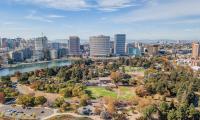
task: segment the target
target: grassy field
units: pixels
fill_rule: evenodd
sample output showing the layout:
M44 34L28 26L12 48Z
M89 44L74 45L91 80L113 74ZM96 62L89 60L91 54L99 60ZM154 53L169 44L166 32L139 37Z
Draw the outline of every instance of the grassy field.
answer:
M132 98L134 95L135 97L135 94L132 89L131 87L120 87L117 89L112 90L114 91L107 90L106 88L102 87L87 87L86 91L87 90L91 92L92 99L93 98L97 99L95 98L106 97L111 97L122 100L128 100Z
M94 86L96 87L87 87L86 91L87 90L91 92L92 99L93 98L107 97L110 96L108 97L112 97L116 98L117 97L117 93L116 92L107 90L103 87L98 87Z

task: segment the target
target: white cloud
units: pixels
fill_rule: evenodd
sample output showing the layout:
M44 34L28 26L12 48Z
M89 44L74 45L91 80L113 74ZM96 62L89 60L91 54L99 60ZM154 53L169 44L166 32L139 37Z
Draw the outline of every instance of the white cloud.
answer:
M14 25L16 23L11 21L7 21L2 23L4 25Z
M50 19L42 16L36 15L37 11L33 10L34 11L30 11L32 12L28 15L24 17L27 19L34 20L38 21L47 22L49 23L54 21Z
M87 9L89 6L85 0L15 0L13 1L24 3L28 3L37 5L44 6L51 8L61 9L68 10L74 10Z
M116 18L115 19L116 22L132 22L145 21L162 20L166 20L173 19L190 16L200 15L200 9L199 4L200 6L200 0L172 0L171 2L165 3L161 3L151 6L152 5L136 10L134 10L125 15L121 15L120 17Z
M51 14L46 16L49 18L64 18L66 16L59 15Z
M30 13L26 16L25 17L26 19L39 21L44 22L48 22L49 23L54 22L55 19L60 19L66 17L64 16L55 14L43 15L39 14L36 10L34 10L30 11Z
M53 8L67 10L75 11L80 10L85 10L94 8L99 10L108 11L114 11L118 9L132 6L136 5L134 1L137 1L135 0L90 0L92 1L86 0L10 0L13 1L24 4L31 4Z
M135 5L134 3L133 5L133 0L97 0L98 7L100 10L109 11L114 11L120 8L130 7L131 6Z

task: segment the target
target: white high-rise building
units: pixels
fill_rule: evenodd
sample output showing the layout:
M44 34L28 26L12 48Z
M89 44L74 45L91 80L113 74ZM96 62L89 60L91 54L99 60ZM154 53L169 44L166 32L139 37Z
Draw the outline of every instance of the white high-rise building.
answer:
M38 51L43 51L47 49L48 47L48 42L47 37L38 37L40 38L36 38L35 41L35 50Z
M94 36L90 37L90 44L89 42L90 46L90 56L97 57L102 57L109 56L110 54L110 38L109 36L105 36L102 35L98 36Z

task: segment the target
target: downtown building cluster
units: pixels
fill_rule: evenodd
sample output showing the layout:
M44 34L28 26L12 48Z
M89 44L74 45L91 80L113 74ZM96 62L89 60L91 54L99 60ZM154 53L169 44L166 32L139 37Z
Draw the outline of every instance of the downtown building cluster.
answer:
M139 43L126 43L126 35L124 34L117 34L114 36L114 40L111 40L111 37L102 35L96 36L91 36L89 39L89 43L87 44L81 44L80 38L77 36L70 36L68 40L66 39L64 43L54 42L48 41L48 38L44 36L27 40L20 38L13 39L3 38L0 39L0 55L2 60L1 60L5 65L6 63L11 64L21 62L31 62L47 60L58 59L64 57L70 57L68 56L77 57L100 57L121 56L140 56L144 50L143 44Z

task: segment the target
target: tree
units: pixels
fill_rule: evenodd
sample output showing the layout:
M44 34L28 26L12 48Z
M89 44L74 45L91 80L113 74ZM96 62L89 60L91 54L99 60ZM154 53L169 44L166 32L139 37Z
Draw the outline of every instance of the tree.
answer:
M117 101L114 99L110 97L109 96L107 103L108 101L107 106L107 111L111 114L115 114L113 113L117 112L117 108L116 110L117 105Z
M80 99L80 105L82 106L86 106L88 103L89 97L86 95L82 95Z
M37 96L39 97L35 97L34 102L35 105L42 105L47 102L47 99L43 96Z
M156 113L157 111L157 109L155 105L151 105L149 106L144 110L143 115L145 119L147 119L151 120L152 118L153 113Z
M197 110L195 108L193 104L192 103L188 109L188 114L189 112L188 118L192 120L199 120L200 118L200 112Z
M1 78L1 82L3 85L10 86L12 82L11 83L10 76L2 76Z
M135 89L135 93L140 97L142 97L148 95L148 93L145 87L143 86L139 86Z
M19 80L19 83L22 84L28 84L29 83L28 78L29 80L29 76L28 73L23 73Z
M121 79L121 74L118 72L112 72L110 76L111 78L114 82L116 85Z
M176 112L177 118L177 119L184 120L188 119L187 111L188 107L189 107L187 103L182 103L184 104L181 104L178 108Z
M66 102L64 103L60 106L60 110L64 112L65 111L70 110L70 103Z
M176 111L177 110L173 109L169 111L167 117L168 120L177 120L177 116L176 118L177 114L176 116Z
M63 97L61 97L57 98L54 102L54 106L57 107L61 107L61 106L65 101Z
M19 96L17 99L17 104L19 104L25 106L34 106L34 97L33 97L29 95L21 95L23 96Z

